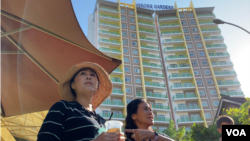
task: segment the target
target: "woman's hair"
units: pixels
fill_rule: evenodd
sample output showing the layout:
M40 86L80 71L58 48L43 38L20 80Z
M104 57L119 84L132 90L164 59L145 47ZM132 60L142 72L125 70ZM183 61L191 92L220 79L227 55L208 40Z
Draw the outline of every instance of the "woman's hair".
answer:
M138 129L138 128L135 123L133 119L132 120L132 115L137 113L138 108L140 103L144 102L148 103L143 99L134 99L134 100L130 102L127 106L127 115L125 119L125 129ZM134 133L131 133L125 132L126 137L132 141L134 141L133 137L132 139L131 136ZM149 102L150 106L152 105Z

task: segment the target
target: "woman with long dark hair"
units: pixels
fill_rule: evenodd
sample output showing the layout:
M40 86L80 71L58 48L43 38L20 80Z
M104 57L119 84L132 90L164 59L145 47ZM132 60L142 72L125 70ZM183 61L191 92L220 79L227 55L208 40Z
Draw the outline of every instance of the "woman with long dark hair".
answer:
M166 135L161 133L158 133L152 130L151 126L154 124L154 118L152 110L151 104L147 102L143 99L136 99L132 101L127 105L127 115L125 121L126 123L124 132L125 132L126 137L126 141L143 141L141 140L148 141L174 141Z

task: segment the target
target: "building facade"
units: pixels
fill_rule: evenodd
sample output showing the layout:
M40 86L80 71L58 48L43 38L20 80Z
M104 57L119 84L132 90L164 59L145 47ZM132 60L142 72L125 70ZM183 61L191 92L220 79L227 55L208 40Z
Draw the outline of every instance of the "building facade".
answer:
M162 131L167 128L170 119L173 120L177 128L185 126L188 131L193 123L203 124L207 126L212 124L219 104L220 94L224 94L233 97L245 97L240 87L240 83L237 79L237 75L233 68L233 64L230 60L230 56L227 52L227 47L224 42L221 32L217 25L212 22L216 15L213 12L214 7L194 8L192 1L189 7L183 8L178 8L175 2L174 9L158 11L136 7L135 0L130 4L122 3L118 0L116 3L102 0L97 0L93 15L88 22L89 26L88 35L90 42L98 49L104 53L115 58L121 59L123 63L115 70L110 75L113 85L113 91L110 97L105 100L97 110L99 114L108 119L112 111L114 114L112 119L124 121L126 114L126 105L132 100L138 98L143 98L150 102L152 106L154 115L154 124L153 128Z

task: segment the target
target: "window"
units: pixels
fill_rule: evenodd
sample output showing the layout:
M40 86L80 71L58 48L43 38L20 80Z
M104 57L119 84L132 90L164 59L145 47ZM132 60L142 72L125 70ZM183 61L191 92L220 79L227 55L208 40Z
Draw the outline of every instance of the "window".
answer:
M205 55L204 51L200 51L202 52L199 52L200 57L201 56L205 56Z
M194 17L193 14L194 13L189 13L188 16L190 17Z
M183 28L183 31L186 33L188 33L188 29L187 28Z
M207 65L207 61L205 60L203 60L202 63L203 65Z
M200 96L204 96L205 94L204 90L200 90L199 93Z
M135 33L131 33L131 36L135 38L136 36L136 34Z
M121 9L121 13L125 13L125 9Z
M192 44L187 44L188 49L189 48L192 48Z
M135 46L137 46L137 42L136 41L132 41L132 45ZM138 54L138 53L137 52L137 54Z
M125 82L130 82L130 77L125 77Z
M194 56L194 52L189 52L190 57Z
M197 65L196 61L192 61L192 65L195 66Z
M187 40L190 40L190 36L185 36L186 41Z
M185 127L185 131L191 131L191 128L189 127Z
M124 53L128 53L128 49L125 49L124 47L123 51Z
M193 31L196 32L199 30L196 28L192 28Z
M135 22L135 19L134 18L130 18L130 22Z
M136 78L136 83L141 83L141 79L140 78Z
M135 68L135 73L140 73L140 69L139 68Z
M133 99L126 99L127 104L129 104L132 100Z
M138 54L138 50L133 50L133 54Z
M216 91L214 90L210 90L210 94L212 95L216 95Z
M197 85L202 85L202 81L200 80L196 80Z
M219 105L219 101L213 101L214 106L218 106Z
M208 85L209 84L213 84L213 80L212 79L208 79L210 80L207 80Z
M200 39L200 36L199 35L195 35L195 39Z
M202 44L201 43L197 43L197 47L202 47Z
M139 61L138 59L134 59L134 63L137 63L138 65Z
M125 72L129 72L130 70L130 68L129 67L125 67Z
M124 57L124 62L129 62L129 59L126 57Z
M127 33L126 32L122 32L122 36L127 36Z
M181 21L182 25L186 25L186 21Z
M202 101L202 106L204 107L208 107L208 105L207 101Z
M168 128L164 127L159 127L159 132L161 133Z
M195 20L191 20L190 22L191 24L195 24Z
M135 30L135 26L133 25L131 25L131 29L134 30Z
M127 44L127 40L123 40L123 44Z
M125 16L121 16L121 20L125 21L126 19L126 17Z
M131 88L126 88L126 93L131 93Z
M194 73L195 75L199 75L199 71L198 70L194 70Z
M126 28L126 24L122 24L122 28Z
M181 19L183 16L184 18L184 14L180 14Z
M211 118L211 117L210 113L205 113L205 118L208 119L206 118Z
M129 11L129 14L133 15L134 13L134 11Z
M210 70L204 70L205 75L206 74L210 74Z

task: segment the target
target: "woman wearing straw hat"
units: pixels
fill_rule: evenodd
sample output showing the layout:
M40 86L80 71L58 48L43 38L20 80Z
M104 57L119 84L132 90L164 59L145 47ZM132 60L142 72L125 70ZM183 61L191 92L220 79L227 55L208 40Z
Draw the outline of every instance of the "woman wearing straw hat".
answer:
M47 115L44 121L38 134L38 141L81 141L85 140L98 141L120 141L125 135L121 134L105 132L105 120L93 111L112 93L112 84L109 77L107 73L102 67L97 64L88 62L83 62L75 65L70 68L59 83L59 92L63 100L56 103L52 106Z

